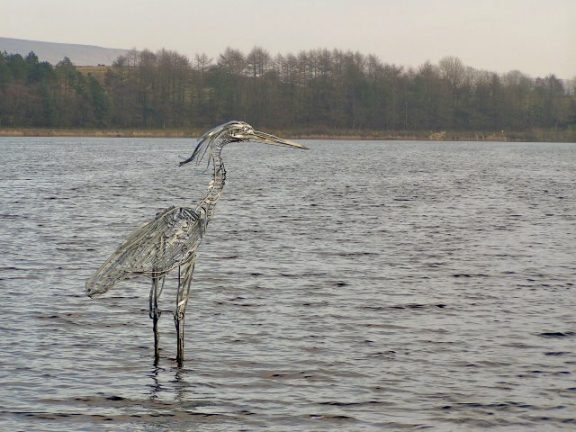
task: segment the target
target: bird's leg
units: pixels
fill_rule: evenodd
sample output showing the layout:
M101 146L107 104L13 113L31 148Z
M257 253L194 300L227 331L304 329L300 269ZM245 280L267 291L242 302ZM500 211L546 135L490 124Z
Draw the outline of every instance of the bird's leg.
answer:
M192 255L186 263L179 267L179 283L174 317L177 334L177 356L176 358L178 366L181 367L183 363L184 351L184 321L187 303L189 298L193 272L194 271L195 255Z
M155 364L157 364L159 359L159 342L158 321L160 317L161 313L158 307L158 300L162 291L164 284L165 276L158 276L153 272L152 279L152 285L150 293L149 306L149 316L153 321L154 343L155 360Z

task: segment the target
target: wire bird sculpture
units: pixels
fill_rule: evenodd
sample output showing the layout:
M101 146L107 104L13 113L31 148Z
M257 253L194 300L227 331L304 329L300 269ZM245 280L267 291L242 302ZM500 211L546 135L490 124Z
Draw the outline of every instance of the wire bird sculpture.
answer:
M192 161L200 162L207 155L213 168L212 179L209 184L208 191L195 207L170 207L158 213L154 219L132 233L102 265L86 283L87 294L92 298L104 294L119 282L142 274L152 279L149 301L149 315L153 322L155 353L155 362L159 360L159 344L158 323L161 313L157 303L163 290L166 273L178 268L178 285L174 317L177 335L177 362L180 367L183 363L184 349L184 322L186 307L190 294L190 288L198 249L209 222L212 218L215 206L222 193L226 177L226 173L221 154L223 147L230 143L249 141L307 149L303 145L255 130L249 124L239 121L231 121L210 130L200 137L197 145L191 156L180 163L180 167Z

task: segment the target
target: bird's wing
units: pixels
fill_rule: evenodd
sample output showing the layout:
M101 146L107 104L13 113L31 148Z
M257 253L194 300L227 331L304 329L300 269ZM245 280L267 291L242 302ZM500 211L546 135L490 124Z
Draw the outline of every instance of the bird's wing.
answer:
M201 209L199 213L189 208L171 207L159 213L152 220L131 234L125 241L104 263L86 283L87 292L91 297L105 293L119 281L141 274L160 276L168 272L190 257L196 250L206 229L207 219L205 214Z

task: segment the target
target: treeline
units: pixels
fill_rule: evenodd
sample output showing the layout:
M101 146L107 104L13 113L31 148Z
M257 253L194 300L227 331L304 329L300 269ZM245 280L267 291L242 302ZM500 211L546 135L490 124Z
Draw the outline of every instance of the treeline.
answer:
M0 127L84 127L88 126L105 127L110 124L112 117L112 97L94 77L82 75L67 57L54 67L46 62L39 62L38 58L32 51L24 58L17 54L0 53Z
M368 130L399 131L523 131L536 129L576 129L576 98L574 91L553 75L534 79L516 71L501 75L467 67L458 58L446 57L436 65L426 63L414 70L383 63L375 56L336 50L315 50L273 57L263 49L255 48L248 54L229 48L214 61L205 55L197 55L191 60L173 51L134 51L117 59L111 67L82 72L66 58L55 66L39 61L34 53L25 56L0 53L0 127L101 128L204 128L232 119L243 119L262 128L322 132L337 130L359 131Z

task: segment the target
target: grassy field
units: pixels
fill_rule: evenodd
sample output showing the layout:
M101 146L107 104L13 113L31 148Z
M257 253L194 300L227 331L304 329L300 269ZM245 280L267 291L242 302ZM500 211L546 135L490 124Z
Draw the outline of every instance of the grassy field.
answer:
M46 136L47 137L56 136L67 137L65 136L100 137L126 137L149 138L173 138L196 137L200 135L202 131L179 129L67 129L45 128L5 128L0 130L0 136L13 136L36 137Z
M92 75L98 82L103 83L105 79L106 73L110 68L110 66L76 66L77 70L84 75Z

